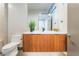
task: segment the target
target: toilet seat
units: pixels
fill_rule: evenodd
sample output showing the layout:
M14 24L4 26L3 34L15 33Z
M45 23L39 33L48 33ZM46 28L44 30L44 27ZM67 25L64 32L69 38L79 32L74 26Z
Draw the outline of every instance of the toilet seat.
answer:
M18 51L17 46L18 48L18 45L22 42L21 38L22 40L21 36L22 37L21 35L13 35L10 43L9 43L2 47L2 54L6 56L17 55Z

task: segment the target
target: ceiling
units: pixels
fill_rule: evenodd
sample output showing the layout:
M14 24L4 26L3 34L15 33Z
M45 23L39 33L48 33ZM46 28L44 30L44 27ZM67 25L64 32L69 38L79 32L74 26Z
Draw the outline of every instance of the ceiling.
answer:
M48 12L49 6L50 8L51 3L28 3L28 11L33 10L31 11L35 10L33 11L40 10L42 12Z

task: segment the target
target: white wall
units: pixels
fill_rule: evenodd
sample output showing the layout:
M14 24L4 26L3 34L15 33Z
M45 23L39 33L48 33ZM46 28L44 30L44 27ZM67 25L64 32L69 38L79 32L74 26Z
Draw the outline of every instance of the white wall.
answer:
M6 44L7 42L8 36L7 38L8 33L6 32L8 32L7 25L7 20L8 22L7 17L7 12L8 8L7 10L7 4L0 3L0 40L3 40L3 43Z
M26 26L27 22L27 19L28 21L27 16L27 4L21 3L11 3L13 4L8 4L8 35L9 39L10 39L12 35L16 34L20 34L27 31L27 24Z

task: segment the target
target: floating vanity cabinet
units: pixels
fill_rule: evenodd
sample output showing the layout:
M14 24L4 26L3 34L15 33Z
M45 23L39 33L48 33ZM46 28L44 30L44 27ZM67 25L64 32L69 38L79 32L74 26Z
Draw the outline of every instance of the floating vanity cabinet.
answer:
M23 51L26 52L59 52L63 51L61 52L66 51L66 45L67 47L66 42L67 42L66 35L64 34L23 34Z

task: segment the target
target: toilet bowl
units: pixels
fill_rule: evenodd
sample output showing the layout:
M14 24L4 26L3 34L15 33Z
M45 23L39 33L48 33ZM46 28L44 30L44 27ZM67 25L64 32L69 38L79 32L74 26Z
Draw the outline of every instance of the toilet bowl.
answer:
M18 53L18 49L17 48L18 46L21 42L21 37L23 36L19 35L13 35L10 43L9 43L4 46L3 46L2 50L2 54L6 56L16 56Z

